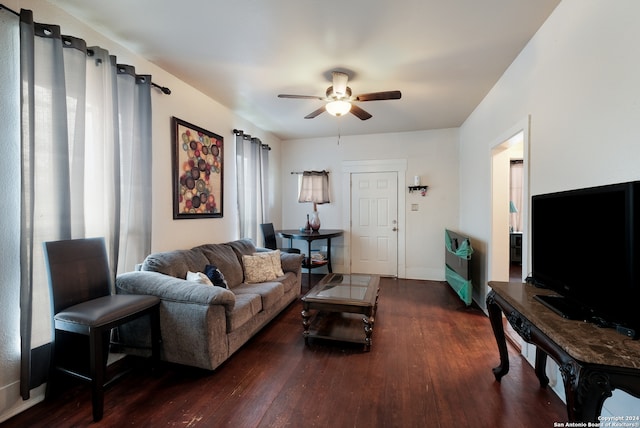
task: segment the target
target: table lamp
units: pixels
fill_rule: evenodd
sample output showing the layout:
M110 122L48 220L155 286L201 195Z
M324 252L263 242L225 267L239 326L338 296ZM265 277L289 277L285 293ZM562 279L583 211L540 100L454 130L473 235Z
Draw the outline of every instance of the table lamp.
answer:
M320 221L316 205L330 202L329 195L328 172L323 170L324 171L303 171L298 202L302 203L313 202L313 211L309 219L309 225L313 231L318 231L320 227Z

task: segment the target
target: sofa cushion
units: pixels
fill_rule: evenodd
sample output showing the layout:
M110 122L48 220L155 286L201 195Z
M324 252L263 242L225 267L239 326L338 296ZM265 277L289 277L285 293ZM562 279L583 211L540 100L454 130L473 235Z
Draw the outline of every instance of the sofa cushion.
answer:
M231 288L243 282L243 268L234 251L230 246L223 244L207 244L192 248L192 250L203 255L205 259L205 263L200 266L198 270L204 270L207 265L215 265L222 273L230 288Z
M275 305L284 294L285 293L283 284L279 282L264 282L257 284L242 284L234 288L233 292L236 294L236 297L248 294L253 295L258 295L261 297L262 309L266 310Z
M233 249L237 256L239 261L243 260L242 259L242 255L251 255L256 252L256 247L252 240L244 238L239 240L228 242L225 244Z
M243 239L232 241L225 244L234 250L240 264L242 265L242 255L251 255L257 251L254 242L250 239L247 238ZM245 281L244 275L241 282Z
M262 300L260 296L256 294L245 293L241 295L236 295L235 300L235 305L232 311L231 311L226 314L227 322L227 332L230 332L240 327L252 318L262 310Z
M176 251L160 252L148 255L145 259L142 265L141 270L161 273L178 278L185 278L188 271L198 272L203 270L205 266L209 263L207 259L202 253L189 250L174 250Z

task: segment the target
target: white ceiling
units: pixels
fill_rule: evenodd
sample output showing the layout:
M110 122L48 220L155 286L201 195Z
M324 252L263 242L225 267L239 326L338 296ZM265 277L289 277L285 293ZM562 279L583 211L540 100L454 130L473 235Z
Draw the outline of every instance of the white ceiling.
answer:
M259 127L283 139L409 131L459 127L479 103L561 0L181 0L49 0L55 5L201 91ZM325 112L313 120L303 117L322 106L322 100L277 99L280 93L322 96L331 83L330 72L335 69L347 70L351 76L348 83L354 94L393 90L402 91L402 99L364 102L357 104L374 116L365 122L352 115L336 118Z

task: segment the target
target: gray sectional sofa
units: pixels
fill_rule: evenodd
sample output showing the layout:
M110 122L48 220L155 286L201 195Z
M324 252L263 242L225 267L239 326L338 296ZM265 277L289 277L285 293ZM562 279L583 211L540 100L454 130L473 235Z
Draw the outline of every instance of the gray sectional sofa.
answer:
M162 339L161 356L164 361L213 370L228 358L301 294L301 270L303 254L280 253L282 275L272 280L256 283L247 283L247 274L243 265L243 255L247 264L264 250L256 248L252 241L245 239L222 244L206 244L187 250L179 250L152 254L147 257L137 271L120 274L116 279L116 293L121 294L146 294L160 297L161 335ZM135 322L122 327L118 332L123 352L133 354L144 354L151 341L147 323ZM229 288L201 284L185 279L188 272L202 272L207 265L214 265L222 272Z

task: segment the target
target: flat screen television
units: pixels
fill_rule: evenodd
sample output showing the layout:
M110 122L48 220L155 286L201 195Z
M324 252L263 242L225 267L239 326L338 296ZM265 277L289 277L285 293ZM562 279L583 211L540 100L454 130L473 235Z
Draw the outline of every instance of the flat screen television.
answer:
M531 233L532 249L532 265L531 282L539 286L553 290L560 296L555 302L545 302L566 318L590 320L606 326L625 326L639 331L640 325L640 182L630 182L533 196L531 205L532 223Z

